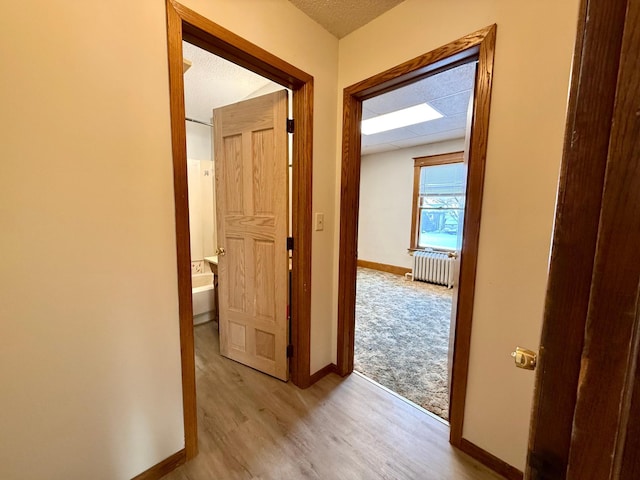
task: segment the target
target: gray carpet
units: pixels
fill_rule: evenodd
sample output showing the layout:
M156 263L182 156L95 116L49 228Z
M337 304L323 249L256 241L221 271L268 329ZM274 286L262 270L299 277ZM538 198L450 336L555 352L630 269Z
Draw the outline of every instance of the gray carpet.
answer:
M356 301L355 370L444 419L448 419L448 348L452 290L445 287L419 282L407 281L401 276L358 267Z

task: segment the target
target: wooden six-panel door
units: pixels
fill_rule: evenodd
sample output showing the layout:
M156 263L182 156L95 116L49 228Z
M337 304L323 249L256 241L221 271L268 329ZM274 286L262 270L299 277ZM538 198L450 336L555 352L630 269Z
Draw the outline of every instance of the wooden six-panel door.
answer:
M288 375L287 349L288 335L287 301L288 257L286 241L288 233L288 162L286 120L287 116L287 91L277 92L213 110L216 187L216 204L218 249L220 351L222 355L285 381Z

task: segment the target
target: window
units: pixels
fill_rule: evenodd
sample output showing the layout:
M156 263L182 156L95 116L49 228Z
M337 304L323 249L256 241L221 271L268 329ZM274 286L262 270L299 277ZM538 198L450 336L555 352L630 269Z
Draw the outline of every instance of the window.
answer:
M414 190L413 213L411 240L411 249L429 248L451 250L456 250L459 244L459 238L462 234L462 222L464 210L466 181L466 167L463 161L463 152L449 154L414 158Z

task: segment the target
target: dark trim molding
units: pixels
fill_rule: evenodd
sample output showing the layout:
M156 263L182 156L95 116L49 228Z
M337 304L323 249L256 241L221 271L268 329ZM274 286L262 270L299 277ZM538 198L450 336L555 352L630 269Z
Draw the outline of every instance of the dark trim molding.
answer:
M573 435L572 428L579 385L587 315L591 292L606 165L609 146L627 0L582 0L579 12L559 186L540 350L530 431L527 474L532 479L552 478L565 479Z
M134 477L132 480L158 480L186 462L186 453L184 448L145 471Z
M468 371L470 341L484 174L487 144L496 29L496 25L492 25L353 85L344 89L340 224L339 294L337 341L337 360L338 374L345 376L353 371L355 320L355 294L357 255L357 232L359 201L361 140L359 127L362 113L362 102L366 99L398 88L439 72L476 59L478 63L473 108L473 123L470 136L467 199L464 229L465 234L462 248L455 334L450 411L450 441L455 447L461 444Z
M311 384L315 383L327 375L331 373L337 373L337 366L332 363L327 365L318 371L311 375Z
M508 480L523 480L523 472L512 466L469 441L465 439L462 439L458 448L465 453L477 460L481 463L504 477Z
M296 121L296 131L293 142L293 180L292 203L293 235L296 247L293 253L292 268L292 321L291 334L294 354L290 362L290 379L297 387L306 388L311 384L310 365L311 260L312 210L313 77L173 0L166 0L171 120L174 183L180 332L186 459L192 459L197 453L197 422L193 328L192 311L186 156L186 143L182 43L185 40L293 90L293 110Z
M459 163L464 161L464 151L457 151L449 153L433 155L414 157L414 167L432 166L439 165L445 165L455 163Z
M190 243L186 161L186 138L183 73L182 40L182 20L174 8L172 2L167 2L168 59L169 68L171 126L174 182L175 218L179 308L179 318L184 425L185 433L185 451L187 460L195 457L198 451L197 440L197 418L195 372L195 353L192 321L193 313L191 290Z
M399 275L403 275L406 273L411 273L413 269L409 268L403 267L380 263L357 259L357 266L371 269L379 271L391 273Z

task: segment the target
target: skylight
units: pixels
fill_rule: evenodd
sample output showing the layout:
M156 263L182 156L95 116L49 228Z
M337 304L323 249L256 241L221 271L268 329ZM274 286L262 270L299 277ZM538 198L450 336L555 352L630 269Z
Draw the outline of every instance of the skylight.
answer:
M383 132L441 118L444 116L426 103L422 103L414 106L367 119L361 122L361 130L362 134L367 135Z

